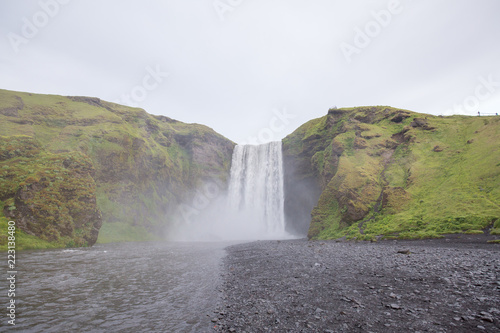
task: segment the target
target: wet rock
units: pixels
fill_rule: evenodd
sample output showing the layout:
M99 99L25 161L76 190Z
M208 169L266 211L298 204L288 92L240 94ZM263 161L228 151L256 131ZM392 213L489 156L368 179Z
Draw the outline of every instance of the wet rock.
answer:
M489 313L485 312L481 312L479 316L478 316L481 320L493 323L494 319L493 321L493 316Z

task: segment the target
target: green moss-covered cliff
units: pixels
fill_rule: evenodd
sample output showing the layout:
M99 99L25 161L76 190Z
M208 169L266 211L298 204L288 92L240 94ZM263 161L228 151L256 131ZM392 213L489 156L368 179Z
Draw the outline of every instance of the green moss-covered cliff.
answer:
M177 204L189 200L200 183L208 180L227 181L234 143L205 126L179 122L163 116L150 115L143 110L102 101L98 98L43 95L0 90L0 227L10 219L15 220L20 231L18 237L26 238L26 247L77 246L94 244L99 234L99 241L116 241L145 240L163 237L164 228L172 222ZM2 232L0 242L4 245L6 239Z
M380 236L404 238L436 237L445 233L479 233L490 229L493 234L500 232L500 117L433 116L387 107L360 107L356 108L331 109L326 116L309 121L283 140L286 200L285 205L289 229L307 232L310 239L330 239L342 237L371 240Z

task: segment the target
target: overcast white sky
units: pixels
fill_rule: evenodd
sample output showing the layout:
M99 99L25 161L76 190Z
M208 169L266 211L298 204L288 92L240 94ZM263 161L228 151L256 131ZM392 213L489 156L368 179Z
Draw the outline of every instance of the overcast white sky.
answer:
M40 0L0 0L0 88L38 93L91 96L141 107L153 114L160 114L186 122L204 123L237 143L252 142L251 137L260 137L257 142L280 139L308 120L324 115L331 106L388 105L431 114L470 113L500 113L500 0L399 0L349 0ZM151 72L161 72L151 77Z

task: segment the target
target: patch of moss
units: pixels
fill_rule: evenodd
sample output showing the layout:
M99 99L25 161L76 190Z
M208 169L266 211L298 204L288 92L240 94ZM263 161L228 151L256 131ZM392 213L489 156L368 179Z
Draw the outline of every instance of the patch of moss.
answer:
M491 229L490 232L491 235L500 235L500 228L493 228L495 229Z

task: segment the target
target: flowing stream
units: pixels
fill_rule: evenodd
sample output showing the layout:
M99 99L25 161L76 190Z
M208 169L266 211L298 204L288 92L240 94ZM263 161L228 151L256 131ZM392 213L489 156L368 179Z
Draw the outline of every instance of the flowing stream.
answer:
M91 248L32 251L19 252L17 260L16 324L12 331L35 332L142 332L148 331L161 332L209 332L212 324L210 320L217 300L217 288L220 263L228 243L154 243L129 243L97 245ZM8 325L5 315L0 324L0 332ZM0 299L5 305L6 293L2 293Z

